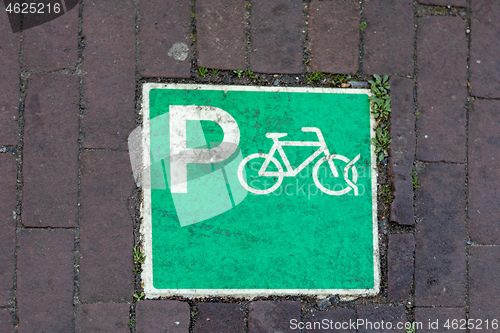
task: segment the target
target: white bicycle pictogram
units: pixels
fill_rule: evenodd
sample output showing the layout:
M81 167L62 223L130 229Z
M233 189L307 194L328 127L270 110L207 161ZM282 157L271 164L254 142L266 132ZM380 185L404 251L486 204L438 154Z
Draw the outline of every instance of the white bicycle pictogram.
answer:
M358 176L357 170L354 164L360 159L360 154L351 160L344 156L336 154L330 154L323 136L320 129L313 127L303 127L302 132L313 132L317 134L319 141L279 141L279 139L288 135L287 133L267 133L266 137L273 140L273 146L268 154L260 153L252 154L243 159L238 168L238 178L243 187L249 191L256 194L266 194L271 193L277 189L283 181L284 177L293 177L297 175L317 157L324 152L324 157L318 160L313 169L313 179L316 186L324 193L337 196L345 194L352 190L354 191L354 195L358 196L358 189L356 185ZM249 186L244 175L245 166L251 159L264 158L265 160L258 173L259 176L268 177L277 177L277 182L271 187L267 189L257 189ZM323 186L318 179L318 172L322 164L327 161L335 178L340 177L333 160L339 160L348 164L343 169L343 177L348 186L340 190L331 190ZM320 147L302 163L297 168L293 169L282 147L285 146L315 146ZM283 171L283 167L279 161L273 156L276 151L278 151L286 167L286 171ZM270 162L273 162L278 171L266 171ZM352 180L349 179L348 174L352 167Z

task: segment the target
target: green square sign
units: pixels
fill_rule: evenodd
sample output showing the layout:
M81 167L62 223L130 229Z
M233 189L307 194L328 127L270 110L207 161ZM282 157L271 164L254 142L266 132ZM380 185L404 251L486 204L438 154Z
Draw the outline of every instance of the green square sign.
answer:
M199 297L212 296L248 297L274 295L373 295L379 291L379 263L376 212L376 164L372 143L374 121L370 111L369 89L345 89L225 86L146 83L143 87L143 126L130 136L129 143L134 172L143 189L143 223L141 227L142 244L147 257L142 275L146 297L173 296Z

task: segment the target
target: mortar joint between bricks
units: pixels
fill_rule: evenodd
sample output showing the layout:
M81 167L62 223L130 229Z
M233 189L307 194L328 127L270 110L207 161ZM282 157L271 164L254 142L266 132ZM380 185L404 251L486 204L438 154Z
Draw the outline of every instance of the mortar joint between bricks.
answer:
M470 318L470 274L469 270L470 258L470 250L472 243L470 236L468 220L469 192L469 138L470 130L469 117L472 98L471 97L471 85L470 87L471 70L470 66L471 62L471 30L472 0L466 0L466 26L467 56L467 79L466 90L467 96L465 108L466 108L466 140L465 147L466 151L465 170L466 174L465 179L465 197L466 199L464 217L465 215L465 230L466 234L465 245L466 270L465 283L465 315L467 322ZM467 327L467 332L469 333L470 331L469 327Z
M245 32L246 42L245 55L245 59L246 69L251 70L250 58L251 48L251 25L252 5L252 1L250 0L246 0L245 7Z
M191 71L191 77L196 77L198 73L197 49L196 36L197 36L196 13L196 0L191 0L191 32L190 36L191 42L191 52L192 56Z

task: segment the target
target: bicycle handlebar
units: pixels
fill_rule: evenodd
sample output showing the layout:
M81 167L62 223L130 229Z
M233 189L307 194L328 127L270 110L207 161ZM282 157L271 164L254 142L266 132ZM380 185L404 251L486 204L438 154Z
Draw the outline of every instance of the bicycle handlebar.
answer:
M315 133L321 132L318 128L312 127L302 127L302 131L305 132L317 132Z
M321 130L319 128L311 127L302 127L302 131L305 132L311 132L316 133L319 140L319 142L324 143L324 139Z

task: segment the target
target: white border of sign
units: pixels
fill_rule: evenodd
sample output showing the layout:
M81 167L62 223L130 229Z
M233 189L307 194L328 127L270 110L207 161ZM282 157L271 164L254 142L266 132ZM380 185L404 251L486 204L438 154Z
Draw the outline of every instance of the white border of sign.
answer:
M371 144L371 159L373 227L374 288L368 289L157 289L153 287L152 235L151 191L143 191L143 197L141 213L143 219L140 229L143 252L146 256L141 275L145 295L147 299L176 296L191 298L206 297L239 297L251 299L262 296L282 296L301 295L323 297L337 295L347 298L351 297L372 296L378 294L380 289L380 260L378 236L377 207L377 176L375 147ZM144 147L149 147L149 93L151 89L219 90L228 91L255 91L288 92L333 93L364 94L370 96L372 95L369 89L324 88L300 87L275 87L253 86L221 85L181 84L170 83L166 84L156 83L144 83L142 89L142 113L144 126L142 139L144 152ZM375 138L374 124L375 120L371 112L371 139ZM145 165L149 165L149 153L142 153ZM151 177L148 173L145 177ZM150 184L150 178L146 183Z

